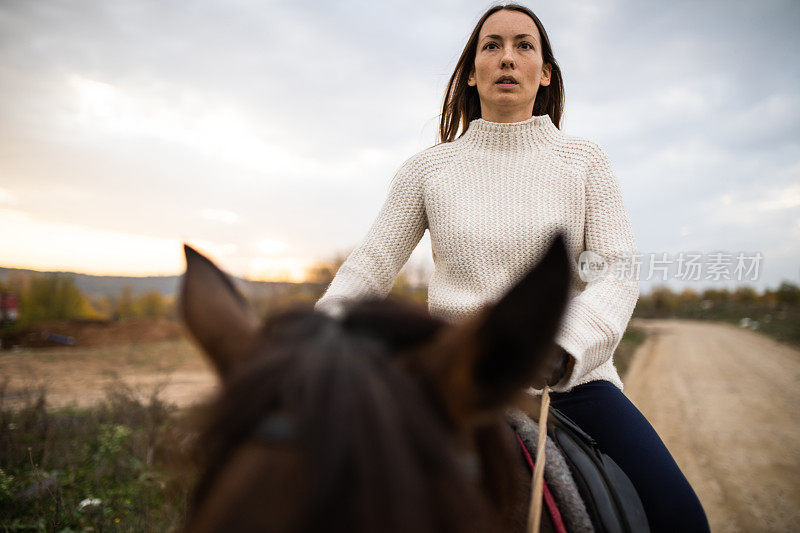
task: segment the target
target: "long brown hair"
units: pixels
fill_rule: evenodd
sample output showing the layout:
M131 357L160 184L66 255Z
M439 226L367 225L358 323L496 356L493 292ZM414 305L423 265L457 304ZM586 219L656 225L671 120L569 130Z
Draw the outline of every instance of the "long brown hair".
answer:
M517 11L527 14L537 26L541 39L543 62L551 65L551 83L547 86L539 86L533 108L533 115L549 115L554 125L559 128L563 111L564 97L563 81L559 66L554 57L548 35L538 17L528 8L518 4L494 5L484 13L475 26L449 81L445 94L439 128L438 143L454 141L460 125L465 132L470 121L481 117L478 89L467 84L469 75L474 66L479 32L487 18L499 10Z

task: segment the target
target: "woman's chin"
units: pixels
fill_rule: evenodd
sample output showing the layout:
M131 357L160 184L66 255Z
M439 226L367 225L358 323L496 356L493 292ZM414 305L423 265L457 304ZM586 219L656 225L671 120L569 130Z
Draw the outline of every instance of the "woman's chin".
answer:
M516 107L527 105L533 106L533 101L520 97L520 95L506 94L500 94L495 96L491 101L490 104L501 108Z

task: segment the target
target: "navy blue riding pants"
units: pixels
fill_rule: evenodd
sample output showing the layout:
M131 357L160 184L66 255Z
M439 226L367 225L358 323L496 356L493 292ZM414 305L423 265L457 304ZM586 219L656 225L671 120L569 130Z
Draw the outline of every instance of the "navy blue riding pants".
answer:
M579 385L567 392L551 393L551 404L573 421L596 441L601 451L610 456L629 477L639 494L653 532L709 532L709 526L704 510L694 491L655 430L641 413L614 384L603 379Z

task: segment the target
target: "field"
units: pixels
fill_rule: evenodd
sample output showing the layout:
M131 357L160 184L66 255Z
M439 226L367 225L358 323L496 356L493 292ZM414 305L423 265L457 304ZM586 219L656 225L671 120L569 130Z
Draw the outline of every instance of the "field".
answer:
M23 349L0 354L0 373L7 381L5 403L12 407L23 405L32 391L42 388L47 391L47 403L50 408L73 406L84 407L96 404L105 398L108 390L124 386L139 398L148 398L156 389L163 401L183 406L196 402L214 390L215 380L209 367L195 346L182 337L169 340L133 343L117 346Z
M185 450L191 431L182 426L188 419L179 407L192 404L212 393L216 382L198 351L183 337L167 340L88 347L28 348L0 352L0 469L0 531L169 531L181 521L194 472ZM125 336L111 335L118 340Z
M176 326L165 326L162 320L139 320L117 325L97 327L82 336L81 341L91 346L71 347L25 348L0 353L0 374L6 382L4 405L11 408L21 407L30 401L30 396L40 389L46 390L48 408L87 407L103 402L109 390L124 388L143 401L155 392L162 401L181 407L188 406L212 394L216 384L211 368L195 345L182 336ZM622 376L626 371L636 348L644 339L643 330L633 327L628 329L615 355L615 362ZM175 338L144 342L121 342L131 338L133 330L141 338L160 338L169 333ZM76 327L62 325L60 331L75 334Z

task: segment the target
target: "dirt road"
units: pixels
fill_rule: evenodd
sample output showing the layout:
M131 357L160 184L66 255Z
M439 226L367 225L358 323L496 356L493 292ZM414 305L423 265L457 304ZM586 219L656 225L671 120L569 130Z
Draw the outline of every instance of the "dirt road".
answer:
M10 352L0 352L0 382L7 380L3 400L8 407L19 407L26 404L40 387L45 387L48 407L61 407L69 405L86 406L95 404L106 398L108 388L128 387L140 400L145 400L157 389L161 399L183 406L194 403L212 393L216 385L215 376L197 348L184 338L170 340L102 347L89 347L34 349L26 349Z
M625 381L625 392L654 426L697 493L705 509L713 532L800 531L800 351L778 343L751 331L724 324L671 320L635 320L635 324L646 328L650 334L637 353Z

